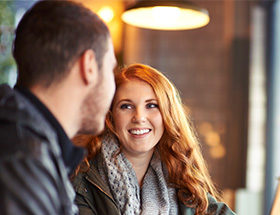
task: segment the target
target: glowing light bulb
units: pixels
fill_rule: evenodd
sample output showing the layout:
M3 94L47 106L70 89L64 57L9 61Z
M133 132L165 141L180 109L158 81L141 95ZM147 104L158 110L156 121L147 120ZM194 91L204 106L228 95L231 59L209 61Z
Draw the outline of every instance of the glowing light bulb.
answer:
M199 28L208 24L210 19L208 13L186 8L181 8L174 6L154 6L152 7L134 8L123 13L122 18L123 21L128 24L139 27L151 29L168 30L177 30L192 29Z
M162 25L168 26L172 25L174 23L178 22L178 18L180 17L180 9L177 7L169 7L157 6L159 7L154 7L152 8L152 12L153 22L160 26L164 26Z
M103 7L97 12L100 17L107 23L111 22L114 17L114 12L112 8L108 6L105 6Z

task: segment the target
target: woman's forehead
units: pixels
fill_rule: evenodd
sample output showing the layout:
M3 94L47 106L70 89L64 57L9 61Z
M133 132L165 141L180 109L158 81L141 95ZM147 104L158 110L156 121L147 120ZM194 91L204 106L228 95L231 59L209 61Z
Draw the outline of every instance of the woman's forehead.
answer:
M148 99L156 99L156 96L152 87L151 86L151 85L144 81L136 79L134 79L132 80L126 81L120 85L119 86L116 91L116 93L114 99L116 101L122 99L141 99L139 98Z

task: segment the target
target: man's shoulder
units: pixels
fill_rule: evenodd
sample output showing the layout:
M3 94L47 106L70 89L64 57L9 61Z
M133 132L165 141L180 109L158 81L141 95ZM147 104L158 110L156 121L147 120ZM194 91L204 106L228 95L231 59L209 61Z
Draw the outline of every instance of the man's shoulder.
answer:
M8 109L13 109L13 111L22 109L26 104L24 97L20 96L20 95L17 91L6 84L1 84L0 87L0 108L3 109L3 108Z
M13 122L0 122L0 158L2 159L7 157L16 156L26 156L39 157L44 154L48 147L49 141L45 138L31 129L27 127L19 125Z
M56 135L52 128L41 115L31 103L23 96L19 94L16 90L12 89L7 85L0 85L0 156L1 158L5 157L19 153L24 155L37 154L43 153L42 150L46 147L54 147L57 151L56 142ZM50 142L55 144L49 144Z
M11 88L8 85L4 84L0 86L0 122L3 126L4 123L8 124L11 123L19 124L30 123L35 118L37 114L35 109L31 103L23 96L15 90Z

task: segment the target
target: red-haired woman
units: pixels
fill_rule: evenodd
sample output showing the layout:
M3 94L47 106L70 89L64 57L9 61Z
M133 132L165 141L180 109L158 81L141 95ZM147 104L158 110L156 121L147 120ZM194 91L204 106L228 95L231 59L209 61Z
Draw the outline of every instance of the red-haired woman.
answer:
M88 136L77 136L74 140L75 144L87 145L89 153L73 182L77 195L76 199L81 215L90 214L114 215L121 214L139 214L148 215L160 214L164 215L191 214L235 214L223 203L217 202L218 196L211 180L200 150L199 144L188 120L177 90L164 75L153 68L140 64L133 64L123 69L115 74L116 86L116 93L111 108L106 119L106 131L98 137Z

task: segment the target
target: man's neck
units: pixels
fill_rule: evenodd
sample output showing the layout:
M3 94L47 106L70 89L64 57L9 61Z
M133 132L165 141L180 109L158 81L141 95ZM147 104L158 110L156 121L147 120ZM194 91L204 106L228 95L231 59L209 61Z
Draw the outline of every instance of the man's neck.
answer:
M39 87L33 86L35 87L30 88L30 91L46 106L62 126L69 138L71 138L74 136L78 129L77 127L78 123L75 123L76 119L74 112L73 105L69 104L70 100L69 96L66 96L63 90L64 89L58 88L45 88Z

